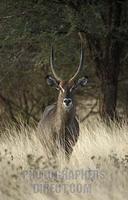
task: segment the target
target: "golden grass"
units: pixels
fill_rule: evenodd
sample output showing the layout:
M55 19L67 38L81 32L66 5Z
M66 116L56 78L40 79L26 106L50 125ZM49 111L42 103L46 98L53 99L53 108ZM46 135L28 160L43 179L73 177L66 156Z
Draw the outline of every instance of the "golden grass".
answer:
M121 127L117 124L113 124L111 128L109 128L99 121L99 120L84 124L81 124L81 128L79 140L74 149L73 153L69 162L65 161L63 154L59 151L56 161L51 155L47 155L45 150L36 136L36 131L30 128L21 128L22 131L18 131L14 128L9 128L2 134L0 144L0 200L29 200L27 199L36 200L66 199L75 200L83 199L90 200L112 200L123 200L127 199L128 193L128 131L128 127L125 122ZM44 177L47 173L51 173L52 177ZM44 185L50 187L44 191Z

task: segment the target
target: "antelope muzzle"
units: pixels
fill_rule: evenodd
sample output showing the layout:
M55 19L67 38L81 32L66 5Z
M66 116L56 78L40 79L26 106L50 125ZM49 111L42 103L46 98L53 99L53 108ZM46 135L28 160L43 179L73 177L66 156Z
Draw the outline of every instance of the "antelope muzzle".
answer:
M63 103L64 107L66 110L70 110L71 109L73 105L72 100L71 98L64 98Z

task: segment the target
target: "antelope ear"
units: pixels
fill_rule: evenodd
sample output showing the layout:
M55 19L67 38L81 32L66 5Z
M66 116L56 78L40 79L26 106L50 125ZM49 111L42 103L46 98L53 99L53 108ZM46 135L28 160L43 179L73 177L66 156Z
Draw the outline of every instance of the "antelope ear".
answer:
M88 80L88 79L87 75L86 77L83 77L78 80L77 84L81 86L82 87L83 87L87 84Z
M82 86L80 87L84 87L87 83L88 81L88 77L86 76L87 77L83 77L79 79L77 83L77 87Z
M47 77L46 75L46 80L48 85L52 87L56 87L58 90L59 86L59 83L56 79L49 75Z
M80 87L84 87L87 83L88 81L88 77L83 77L79 79L71 89L71 91L74 90L76 90L80 88Z

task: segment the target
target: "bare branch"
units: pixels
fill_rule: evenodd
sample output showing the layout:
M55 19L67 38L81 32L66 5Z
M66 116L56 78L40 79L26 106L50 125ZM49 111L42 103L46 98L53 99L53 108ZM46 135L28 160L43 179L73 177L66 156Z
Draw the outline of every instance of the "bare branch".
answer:
M5 97L1 94L0 95L0 99L8 106L11 117L13 117L14 120L14 117L12 116L14 116L12 112L12 106L18 110L19 110L24 113L28 116L32 118L37 122L38 122L38 119L33 115L27 111L25 110L15 103L10 99Z
M83 117L80 121L81 122L82 122L87 119L90 115L95 113L96 114L99 112L95 112L93 111L97 105L98 101L96 99L96 101L87 115Z

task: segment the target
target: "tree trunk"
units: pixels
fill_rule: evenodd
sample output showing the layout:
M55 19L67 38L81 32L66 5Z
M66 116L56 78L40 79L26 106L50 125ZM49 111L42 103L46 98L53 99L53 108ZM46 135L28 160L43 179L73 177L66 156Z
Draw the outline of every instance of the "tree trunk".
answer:
M99 98L99 108L100 116L101 116L103 120L109 119L114 120L116 117L117 92L118 86L118 80L120 68L120 60L122 48L121 40L120 42L119 37L119 30L121 23L122 3L116 0L109 0L107 10L108 10L105 25L107 28L107 35L103 43L103 39L95 36L87 32L81 33L81 37L83 41L86 41L86 44L89 51L90 57L92 60L93 58L96 68L96 72L97 76L101 83L101 95Z
M118 84L118 80L120 68L120 61L122 45L118 38L118 28L120 27L122 6L120 2L116 1L115 0L115 5L112 1L109 1L108 18L108 35L106 39L105 52L102 64L105 66L101 66L100 71L101 75L98 77L101 77L101 90L100 107L99 109L101 117L104 119L109 119L113 120L117 118L116 112L117 96ZM113 7L114 4L114 9Z
M116 119L117 115L116 114L117 95L118 80L114 81L110 80L108 76L104 81L104 78L101 82L101 95L99 101L100 99L99 104L99 109L100 115L103 120L107 120L111 119L112 120ZM114 78L118 79L118 75L117 77Z

